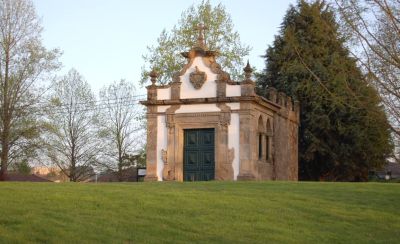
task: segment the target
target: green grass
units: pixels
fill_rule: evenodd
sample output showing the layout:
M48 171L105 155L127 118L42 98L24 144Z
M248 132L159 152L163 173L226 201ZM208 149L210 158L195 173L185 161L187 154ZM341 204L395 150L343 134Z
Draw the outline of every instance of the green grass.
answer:
M364 183L229 182L163 183L90 184L18 183L4 183L0 184L0 243L24 243L28 242L53 243L187 243L371 243L400 243L400 184Z

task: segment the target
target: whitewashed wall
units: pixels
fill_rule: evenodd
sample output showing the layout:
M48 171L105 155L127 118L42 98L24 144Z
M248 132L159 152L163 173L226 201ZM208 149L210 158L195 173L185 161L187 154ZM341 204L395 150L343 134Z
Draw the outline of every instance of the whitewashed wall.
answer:
M229 97L241 96L241 86L239 85L231 85L227 84L226 87L226 96Z
M171 107L170 105L162 105L157 107L157 112L161 113L165 113L167 109Z
M238 102L236 103L227 103L225 104L231 108L231 110L239 110L240 108L240 103Z
M192 113L209 112L218 112L222 111L215 105L217 104L194 104L192 105L181 105L181 106L177 111L176 109L176 113Z
M239 114L237 113L232 113L231 116L231 122L229 126L228 127L228 148L234 148L234 158L232 164L234 175L234 180L237 180L237 177L239 173L239 151L240 153L239 146L240 148L239 140L240 142Z
M158 88L157 91L157 100L167 100L171 99L171 88L169 87L165 88Z
M217 75L211 72L210 68L205 65L201 57L196 57L193 62L190 68L187 69L185 74L181 76L181 83L182 81L181 88L180 97L184 99L187 98L197 98L216 97L217 91L216 93L217 87L215 80L217 79ZM194 72L196 65L200 71L205 72L207 76L206 81L200 89L195 89L191 83L189 79L190 73Z

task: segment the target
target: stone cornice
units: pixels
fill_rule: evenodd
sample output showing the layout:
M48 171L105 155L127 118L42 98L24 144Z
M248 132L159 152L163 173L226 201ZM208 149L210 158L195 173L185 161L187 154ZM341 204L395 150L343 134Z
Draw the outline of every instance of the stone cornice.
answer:
M150 101L148 100L144 101L140 101L141 104L146 106L153 105L173 105L194 104L199 104L220 103L243 102L254 102L266 107L270 107L271 106L278 110L282 107L278 104L272 102L260 96L256 95L257 96L223 97L200 98L179 99L173 100L154 100Z

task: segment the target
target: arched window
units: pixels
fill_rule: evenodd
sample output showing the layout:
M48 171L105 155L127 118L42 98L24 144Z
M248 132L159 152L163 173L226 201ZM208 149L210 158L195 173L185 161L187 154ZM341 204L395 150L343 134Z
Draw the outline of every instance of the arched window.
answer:
M258 157L260 161L263 157L263 142L262 144L263 139L264 129L262 117L260 115L258 122Z
M262 157L262 135L263 134L259 133L259 147L258 151L259 155L258 153L258 157L261 161Z
M271 159L271 149L272 133L272 128L270 122L270 121L268 118L266 125L266 148L266 159L267 161Z
M270 137L267 136L266 139L266 160L269 160L270 158Z

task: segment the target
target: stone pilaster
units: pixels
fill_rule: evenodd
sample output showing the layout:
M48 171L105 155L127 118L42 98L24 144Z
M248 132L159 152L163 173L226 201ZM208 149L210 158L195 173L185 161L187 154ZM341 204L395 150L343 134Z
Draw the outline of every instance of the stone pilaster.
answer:
M239 174L237 178L239 180L253 180L256 178L252 172L253 150L252 152L252 137L255 137L252 134L252 118L249 107L243 110L239 113L240 143L240 161ZM245 107L243 103L240 108ZM250 104L245 104L248 106Z
M217 85L217 97L220 98L225 98L226 96L226 84L227 84L226 80L218 80L216 81Z
M232 178L227 174L229 174L229 170L226 166L227 162L227 154L228 146L227 148L228 136L228 130L227 125L221 124L219 124L218 128L217 137L218 135L217 142L219 146L219 150L215 152L217 157L217 161L220 162L216 164L215 173L215 178L218 180L225 180Z
M166 158L163 171L163 180L175 180L175 157L174 153L175 149L175 125L171 122L167 128L168 133L167 136L167 149Z
M179 110L180 105L174 105L172 106L166 110L166 114L167 138L167 148L166 163L164 164L163 175L163 180L176 180L175 168L176 162L176 129L177 131L175 124L175 112L178 108Z
M243 81L241 84L241 96L255 96L255 84L254 82L250 80L251 81Z
M180 98L180 90L182 82L178 81L175 81L171 83L171 100L179 100Z
M217 180L233 180L233 170L232 163L230 159L228 144L228 127L230 123L231 119L231 112L230 107L223 103L217 105L221 110L219 117L218 129L217 134L218 151L216 151L217 158L218 164L216 164L216 174L215 176Z
M147 116L147 140L146 151L147 155L146 156L146 172L145 181L158 181L157 172L157 119L157 115L155 114L148 113ZM151 108L155 106L148 106L149 111L154 110Z
M157 99L157 87L152 85L146 87L147 89L147 95L148 101L156 101Z

